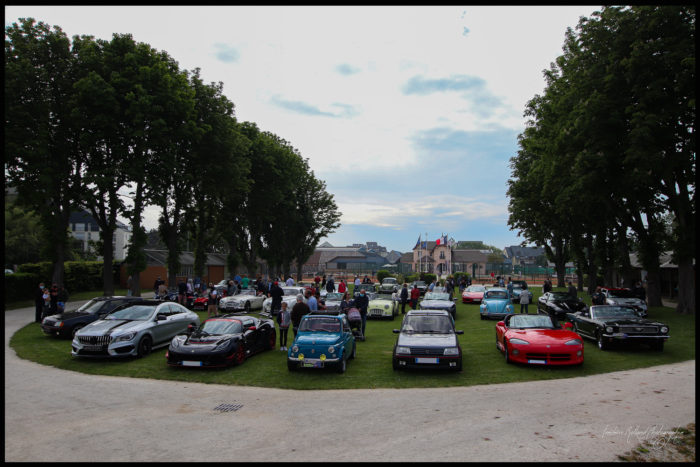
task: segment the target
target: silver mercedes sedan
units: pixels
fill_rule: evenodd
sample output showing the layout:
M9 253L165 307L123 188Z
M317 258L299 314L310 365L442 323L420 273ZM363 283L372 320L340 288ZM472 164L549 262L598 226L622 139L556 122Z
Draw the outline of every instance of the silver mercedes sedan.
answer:
M104 318L88 324L76 333L72 342L72 355L78 357L121 357L132 356L141 357L149 354L152 349L168 345L174 336L187 331L189 325L199 326L200 322L198 315L177 303L154 300L144 300L130 303L110 313Z

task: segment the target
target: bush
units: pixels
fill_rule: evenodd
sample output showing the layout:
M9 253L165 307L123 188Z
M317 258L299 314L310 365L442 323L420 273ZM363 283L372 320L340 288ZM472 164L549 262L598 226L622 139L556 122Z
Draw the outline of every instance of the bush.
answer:
M393 276L392 275L388 270L380 269L382 270L377 271L376 276L378 282L380 283L382 282L384 278L389 277Z
M421 276L417 273L413 273L413 274L406 275L404 278L404 282L409 284L415 281L420 280L419 277Z
M42 279L40 275L33 273L17 272L17 273L5 275L5 303L22 300L33 300L35 291ZM48 281L44 281L45 285L48 285Z
M435 274L429 273L422 273L420 274L421 280L422 280L429 284L430 283L438 278L437 277Z
M101 290L104 284L103 277L103 262L99 261L66 261L64 264L64 287L70 293L88 291ZM42 262L40 263L28 263L18 266L18 273L5 276L7 277L19 274L30 275L32 284L29 290L33 293L33 288L37 286L39 282L43 281L49 288L52 282L53 268L53 263L49 262ZM113 266L113 274L115 286L119 284L121 262L115 261ZM6 291L11 291L14 287L6 281ZM26 298L22 291L16 293L18 299ZM11 301L10 294L6 293L6 302ZM15 279L19 282L27 279Z

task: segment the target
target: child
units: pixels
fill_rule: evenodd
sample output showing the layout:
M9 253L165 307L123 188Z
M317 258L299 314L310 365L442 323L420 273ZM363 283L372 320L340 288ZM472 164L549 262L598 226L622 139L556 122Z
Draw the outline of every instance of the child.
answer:
M286 345L287 341L287 337L289 326L291 322L291 315L288 309L288 305L286 301L281 302L281 309L277 316L277 321L279 325L280 333L280 351L286 351L287 349Z

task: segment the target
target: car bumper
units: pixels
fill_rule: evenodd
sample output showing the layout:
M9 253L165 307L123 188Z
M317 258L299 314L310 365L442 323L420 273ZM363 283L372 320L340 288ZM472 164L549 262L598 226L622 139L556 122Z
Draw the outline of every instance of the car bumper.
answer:
M502 319L506 316L513 314L515 313L511 312L493 313L491 313L481 311L480 313L482 317L486 318L487 319L493 318L498 319Z
M443 356L445 355L436 356L394 355L394 359L398 368L415 368L438 369L455 369L459 367L462 359L461 355L457 356Z
M71 345L71 355L75 357L97 358L114 357L128 357L137 355L137 347L136 342L139 342L135 339L130 341L118 342L111 343L108 345L97 345L93 346L79 343L74 340Z
M481 299L475 298L466 297L462 297L462 303L470 304L474 304L478 303L479 304L481 303Z
M65 327L48 326L41 324L40 326L42 330L46 335L50 335L62 337L68 337L71 335Z
M292 364L296 364L297 368L323 368L329 365L334 366L340 364L342 358L327 358L323 359L317 358L306 358L288 357L288 363Z
M393 310L391 309L387 310L379 309L370 309L367 313L367 317L370 318L391 318L393 315Z
M174 351L169 349L166 356L166 362L168 366L177 367L214 368L231 366L234 362L235 356L235 352L213 352L187 353L179 351Z
M509 356L510 360L514 362L533 365L548 366L578 365L583 363L584 357L583 346L566 346L562 345L546 347L545 346L525 345L519 345L510 343Z
M647 335L631 335L623 333L614 333L610 334L601 334L604 340L610 343L630 343L653 344L658 342L661 340L667 340L671 336L665 335L655 335L651 336Z

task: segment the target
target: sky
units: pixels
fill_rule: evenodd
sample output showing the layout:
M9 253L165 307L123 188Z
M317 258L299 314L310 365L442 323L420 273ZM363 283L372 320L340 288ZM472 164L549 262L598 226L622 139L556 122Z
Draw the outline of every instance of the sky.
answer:
M222 82L224 93L234 104L237 121L255 122L260 129L278 135L297 149L333 196L341 215L341 226L324 240L337 247L374 241L390 250L411 251L418 239L435 240L444 234L457 240L479 240L502 249L526 241L508 226L507 180L512 176L509 161L518 153L517 137L525 128L524 110L528 101L545 89L543 73L562 52L566 28L575 28L581 16L589 17L599 6L88 6L5 6L5 26L28 16L60 28L69 36L88 35L109 41L114 33L131 34L135 40L167 53L185 70L199 69L204 82ZM148 208L143 222L148 229L157 226L157 209Z

